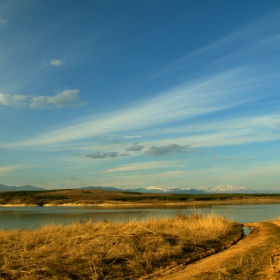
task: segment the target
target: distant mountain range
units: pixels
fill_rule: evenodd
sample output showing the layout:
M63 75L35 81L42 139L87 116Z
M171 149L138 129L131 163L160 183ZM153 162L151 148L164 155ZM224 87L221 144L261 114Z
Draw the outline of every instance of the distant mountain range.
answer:
M112 187L92 186L82 187L76 189L95 190L113 191L132 192L146 193L167 194L198 194L221 193L276 193L280 193L280 189L271 189L267 190L250 187L238 186L226 185L221 186L214 186L216 187L203 186L195 188L188 189L172 188L163 188L151 186L147 188L127 189L121 189ZM7 186L0 183L0 191L39 191L50 190L48 189L40 188L29 185L19 186L21 187L11 186Z
M7 186L0 183L0 191L40 191L45 190L47 189L35 187L30 185L26 185L18 187L16 186Z
M199 194L220 193L280 193L280 190L274 189L265 190L252 187L236 186L228 185L224 185L222 186L214 186L216 187L203 186L195 188L188 189L170 188L166 188L154 187L152 186L145 189L144 188L140 189L126 190L128 191L147 192L151 193L182 194Z
M81 189L95 190L100 190L119 191L131 192L148 193L153 193L180 194L206 194L206 192L202 190L190 189L185 189L187 190L176 188L162 188L154 187L152 186L147 188L127 189L120 189L112 187L91 186L90 186L86 187L82 187Z

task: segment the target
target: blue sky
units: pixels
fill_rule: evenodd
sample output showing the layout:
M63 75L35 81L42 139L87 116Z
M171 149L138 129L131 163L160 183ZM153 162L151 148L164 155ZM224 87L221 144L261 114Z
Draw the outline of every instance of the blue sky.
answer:
M0 183L8 185L21 185L28 184L48 188L71 188L92 185L112 186L120 188L133 188L154 186L161 187L196 188L202 186L232 185L268 189L279 188L280 176L280 11L279 1L133 1L63 1L1 0L0 8Z

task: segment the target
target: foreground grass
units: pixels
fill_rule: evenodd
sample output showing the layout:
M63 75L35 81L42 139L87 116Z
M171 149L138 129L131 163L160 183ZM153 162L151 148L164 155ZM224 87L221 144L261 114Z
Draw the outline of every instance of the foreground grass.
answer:
M119 222L106 221L94 223L88 222L81 224L73 224L66 226L49 226L34 230L16 230L12 231L0 230L0 279L123 279L136 279L164 265L168 265L172 262L195 257L204 252L227 245L230 241L240 233L240 227L222 217L213 215L205 216L193 213L189 216L178 214L176 218L165 218L158 220Z

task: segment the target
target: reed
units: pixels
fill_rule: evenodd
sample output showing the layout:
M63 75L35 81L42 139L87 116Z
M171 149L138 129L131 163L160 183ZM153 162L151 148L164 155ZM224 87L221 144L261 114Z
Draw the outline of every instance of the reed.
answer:
M199 213L193 213L188 216L179 214L174 218L152 219L140 221L136 220L115 222L110 221L74 223L66 226L56 225L51 225L32 230L0 230L0 275L2 279L26 279L30 280L43 279L135 279L177 259L184 258L221 245L233 229L234 223L222 217L212 214L205 216Z

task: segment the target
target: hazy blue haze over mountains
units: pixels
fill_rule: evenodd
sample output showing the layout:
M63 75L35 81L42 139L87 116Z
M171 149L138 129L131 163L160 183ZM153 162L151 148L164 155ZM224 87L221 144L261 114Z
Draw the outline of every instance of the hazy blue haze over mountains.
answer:
M209 186L202 187L189 189L171 188L161 188L152 186L147 188L127 189L121 189L112 187L92 186L83 187L78 189L95 190L114 191L137 192L141 193L172 194L196 194L219 193L280 193L280 190L276 189L267 190L263 190L251 187L250 188L241 186L236 186L229 185L225 186L207 187ZM27 185L16 187L18 186L8 186L0 183L0 191L46 191L50 189L34 187L36 186Z
M18 187L16 186L7 186L3 184L0 183L0 191L34 191L39 190L37 191L45 190L47 189L35 187L30 185L26 185Z

